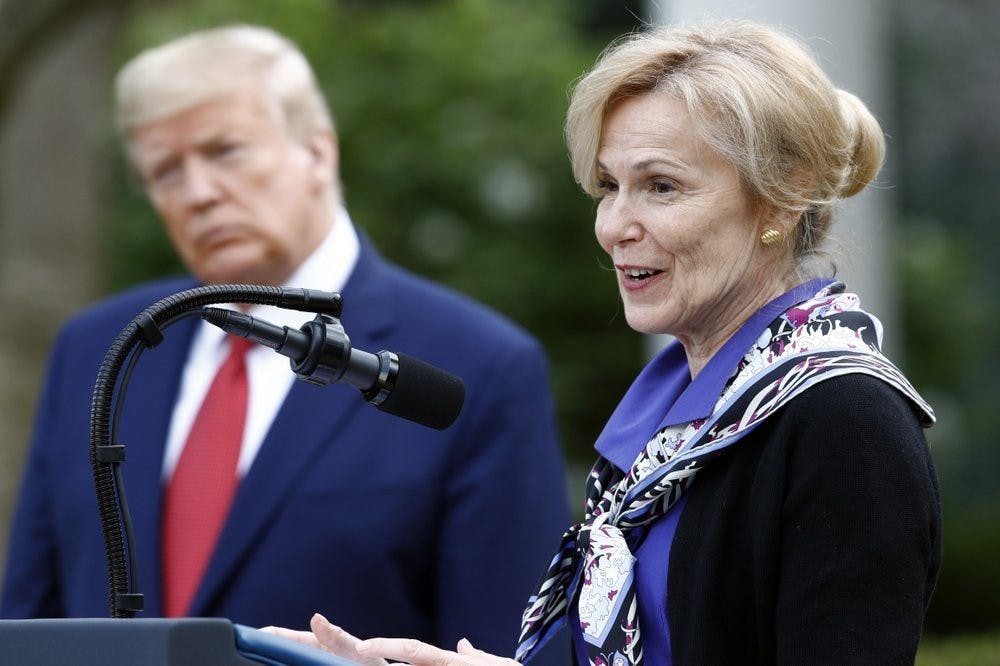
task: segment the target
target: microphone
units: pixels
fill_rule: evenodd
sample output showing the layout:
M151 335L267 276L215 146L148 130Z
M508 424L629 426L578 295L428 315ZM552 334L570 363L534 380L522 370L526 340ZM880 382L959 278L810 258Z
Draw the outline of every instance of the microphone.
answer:
M222 308L202 307L201 314L203 319L229 333L243 337L270 348L289 358L291 367L299 378L321 386L342 380L358 389L365 400L380 410L434 429L442 430L450 426L460 413L465 397L464 383L456 376L414 357L383 350L375 354L351 347L350 340L339 320L330 315L321 313L298 329L275 325L241 312Z

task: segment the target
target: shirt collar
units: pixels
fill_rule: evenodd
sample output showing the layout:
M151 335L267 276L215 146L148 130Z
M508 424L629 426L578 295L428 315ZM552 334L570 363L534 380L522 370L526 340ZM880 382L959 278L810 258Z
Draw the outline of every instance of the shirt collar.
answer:
M329 291L342 291L357 262L360 252L360 243L357 232L347 211L342 205L334 210L334 219L329 232L321 243L281 287L304 287ZM316 315L312 313L261 305L252 305L248 311L251 315L273 324L297 329ZM203 322L197 334L199 339L212 344L222 344L226 333L213 325ZM216 307L236 308L233 304L221 304Z
M663 427L685 423L710 415L726 383L747 351L773 320L792 306L809 298L835 281L828 278L818 278L799 285L766 304L745 323L713 356L695 379L691 380L685 352L681 344L674 340L649 362L626 393L595 443L595 449L622 470L628 470L639 453L653 435Z
M326 237L317 248L298 268L282 287L299 287L338 292L342 290L355 266L360 252L360 244L357 233L346 209L342 205L335 208L333 224ZM271 306L253 306L248 313L267 319L271 323L297 328L307 321L312 320L315 314L291 310L281 309Z
M780 315L793 306L806 300L835 280L818 278L799 285L766 304L751 317L712 357L702 370L676 400L661 423L661 427L681 424L711 415L719 396L743 357L763 331Z

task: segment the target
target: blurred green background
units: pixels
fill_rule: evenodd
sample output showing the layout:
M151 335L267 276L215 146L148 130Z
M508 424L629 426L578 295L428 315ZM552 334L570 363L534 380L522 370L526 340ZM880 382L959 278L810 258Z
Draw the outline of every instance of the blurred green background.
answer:
M492 305L541 338L550 357L562 437L575 489L592 457L591 444L614 405L646 359L648 342L624 325L614 282L592 234L593 204L572 182L561 129L569 87L613 37L641 25L643 3L596 0L263 0L251 3L234 0L0 0L0 299L6 315L0 322L3 420L0 430L0 548L5 536L45 354L59 323L71 312L128 284L181 270L154 215L124 166L109 117L110 79L117 66L139 49L198 27L234 21L269 24L298 42L322 79L338 127L345 194L351 215L387 257ZM998 227L1000 216L1000 54L1000 4L991 0L884 2L895 112L889 146L893 162L891 263L903 332L899 362L938 411L939 423L929 434L942 483L945 511L945 564L928 620L931 637L1000 631L1000 408L1000 357L996 355ZM1000 640L976 639L964 654L987 655L963 662L934 644L922 651L922 663L999 663Z

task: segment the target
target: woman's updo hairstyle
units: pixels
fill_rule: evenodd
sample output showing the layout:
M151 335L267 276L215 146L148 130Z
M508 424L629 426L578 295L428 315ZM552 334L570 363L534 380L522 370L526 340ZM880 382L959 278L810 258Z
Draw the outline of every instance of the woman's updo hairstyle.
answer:
M776 29L748 21L719 21L686 27L662 27L624 37L607 48L593 68L580 79L574 89L566 121L566 134L574 175L585 191L595 196L599 194L596 162L605 114L618 101L652 92L665 92L685 101L702 139L734 166L753 202L794 214L798 221L792 234L794 256L800 267L817 252L829 230L833 205L859 192L876 176L884 160L885 146L882 129L862 101L850 93L837 89L800 43Z

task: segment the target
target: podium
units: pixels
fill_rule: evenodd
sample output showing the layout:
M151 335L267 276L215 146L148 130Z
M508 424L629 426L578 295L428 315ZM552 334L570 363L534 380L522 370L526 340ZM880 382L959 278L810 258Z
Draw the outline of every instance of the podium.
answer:
M70 619L0 620L0 664L22 666L258 666L359 666L355 662L221 618L139 619L84 618Z

